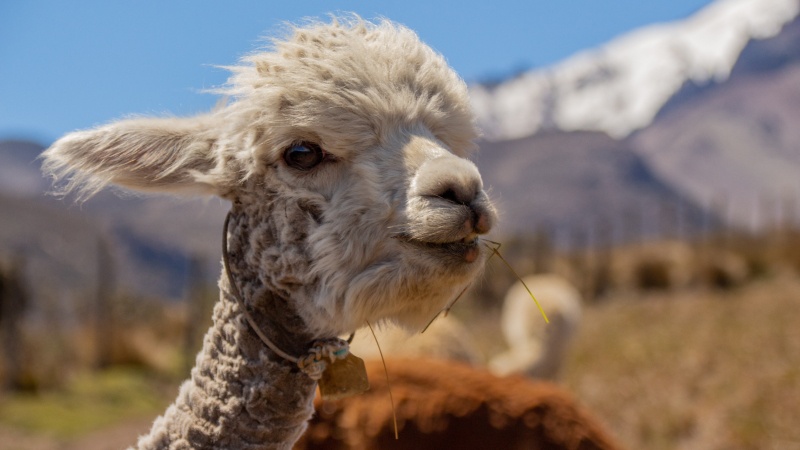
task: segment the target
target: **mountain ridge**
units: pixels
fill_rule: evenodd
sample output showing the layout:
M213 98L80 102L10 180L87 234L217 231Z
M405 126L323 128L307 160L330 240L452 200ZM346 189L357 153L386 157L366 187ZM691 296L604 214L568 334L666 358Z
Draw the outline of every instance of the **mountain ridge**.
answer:
M476 84L470 85L473 107L478 117L478 122L488 140L502 140L527 136L546 129L603 131L616 138L623 138L649 124L664 104L688 81L698 85L724 81L729 76L741 53L750 41L769 38L776 35L800 13L800 0L718 0L683 21L648 26L619 37L598 48L581 52L551 67L529 71L509 81L491 86Z
M550 131L514 140L481 142L481 150L475 159L487 187L498 205L501 217L498 230L499 234L525 234L544 228L554 232L588 235L597 234L598 227L605 226L616 242L669 233L689 234L699 232L707 223L717 221L660 179L634 150L629 142L615 139L603 133L594 131L567 132ZM670 217L664 218L665 210Z

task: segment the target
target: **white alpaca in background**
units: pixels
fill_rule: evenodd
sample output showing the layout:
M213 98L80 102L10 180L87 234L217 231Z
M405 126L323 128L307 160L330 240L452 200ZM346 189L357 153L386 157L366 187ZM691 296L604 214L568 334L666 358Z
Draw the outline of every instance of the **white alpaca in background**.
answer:
M581 296L578 290L563 278L556 275L533 275L522 278L549 318L550 323L546 323L538 307L520 281L514 284L505 295L501 321L503 335L509 347L507 351L492 358L489 363L490 370L499 375L519 373L535 378L554 380L558 378L570 343L579 325L581 317Z
M386 21L373 25L356 18L294 29L290 37L275 42L272 51L254 54L234 69L225 93L234 99L226 107L198 117L131 119L65 136L44 153L46 171L67 182L65 188L89 196L110 183L141 191L209 193L231 201L232 207L227 224L220 300L189 381L183 383L176 401L138 443L138 448L289 449L307 426L318 377L325 376L327 364L347 357L347 344L339 338L370 322L392 321L419 330L481 272L486 252L477 237L491 230L496 214L483 189L477 167L467 160L477 135L465 85L435 52L421 42L412 31Z
M523 280L536 298L534 302L521 280L511 286L503 300L503 305L499 327L509 349L488 359L489 368L497 375L523 374L531 378L555 380L561 371L568 348L579 326L582 312L581 296L577 289L565 279L556 274L527 276ZM376 339L386 357L424 357L460 361L476 366L487 364L475 340L479 338L468 326L452 316L439 315L423 334L410 332L397 326L389 326L375 329L376 340L366 327L357 334L351 347L366 358L380 358ZM545 322L536 300L548 316L549 323Z

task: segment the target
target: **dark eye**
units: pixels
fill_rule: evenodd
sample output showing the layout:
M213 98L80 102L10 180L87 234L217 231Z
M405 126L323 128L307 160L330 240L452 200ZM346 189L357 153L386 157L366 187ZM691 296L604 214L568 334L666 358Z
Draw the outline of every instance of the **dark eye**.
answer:
M326 152L318 145L306 142L302 142L292 145L286 149L283 156L286 163L292 168L303 171L307 171L313 168L322 162L326 156Z

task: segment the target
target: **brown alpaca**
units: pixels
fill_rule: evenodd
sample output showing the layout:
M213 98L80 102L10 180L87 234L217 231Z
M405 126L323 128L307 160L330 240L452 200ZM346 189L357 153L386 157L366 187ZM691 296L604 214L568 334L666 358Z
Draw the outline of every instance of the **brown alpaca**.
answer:
M419 358L407 359L387 359L386 364L389 375L399 431L399 439L395 440L391 407L383 367L380 361L370 360L367 366L372 388L364 395L334 401L315 400L317 413L295 450L382 450L399 449L420 450L456 449L460 450L507 449L561 449L568 450L619 449L619 445L606 433L600 423L579 406L573 397L559 387L546 382L533 382L521 376L497 377L487 371L456 362Z

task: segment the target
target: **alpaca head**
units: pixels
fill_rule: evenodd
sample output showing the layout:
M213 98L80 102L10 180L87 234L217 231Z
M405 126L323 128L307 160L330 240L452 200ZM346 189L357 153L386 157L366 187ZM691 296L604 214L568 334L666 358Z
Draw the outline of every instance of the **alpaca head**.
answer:
M233 72L224 93L233 99L228 105L198 117L129 119L86 131L71 133L55 143L45 154L45 170L66 181L65 187L90 195L109 183L144 191L211 193L232 201L239 226L246 228L247 244L243 254L231 255L254 272L259 286L287 294L308 328L317 335L337 335L359 328L367 321L391 320L412 328L422 326L482 270L483 251L476 238L490 229L496 217L476 167L467 159L476 136L465 85L438 54L419 41L414 32L386 21L376 25L355 19L294 29L287 39L276 41L270 51L249 56Z

